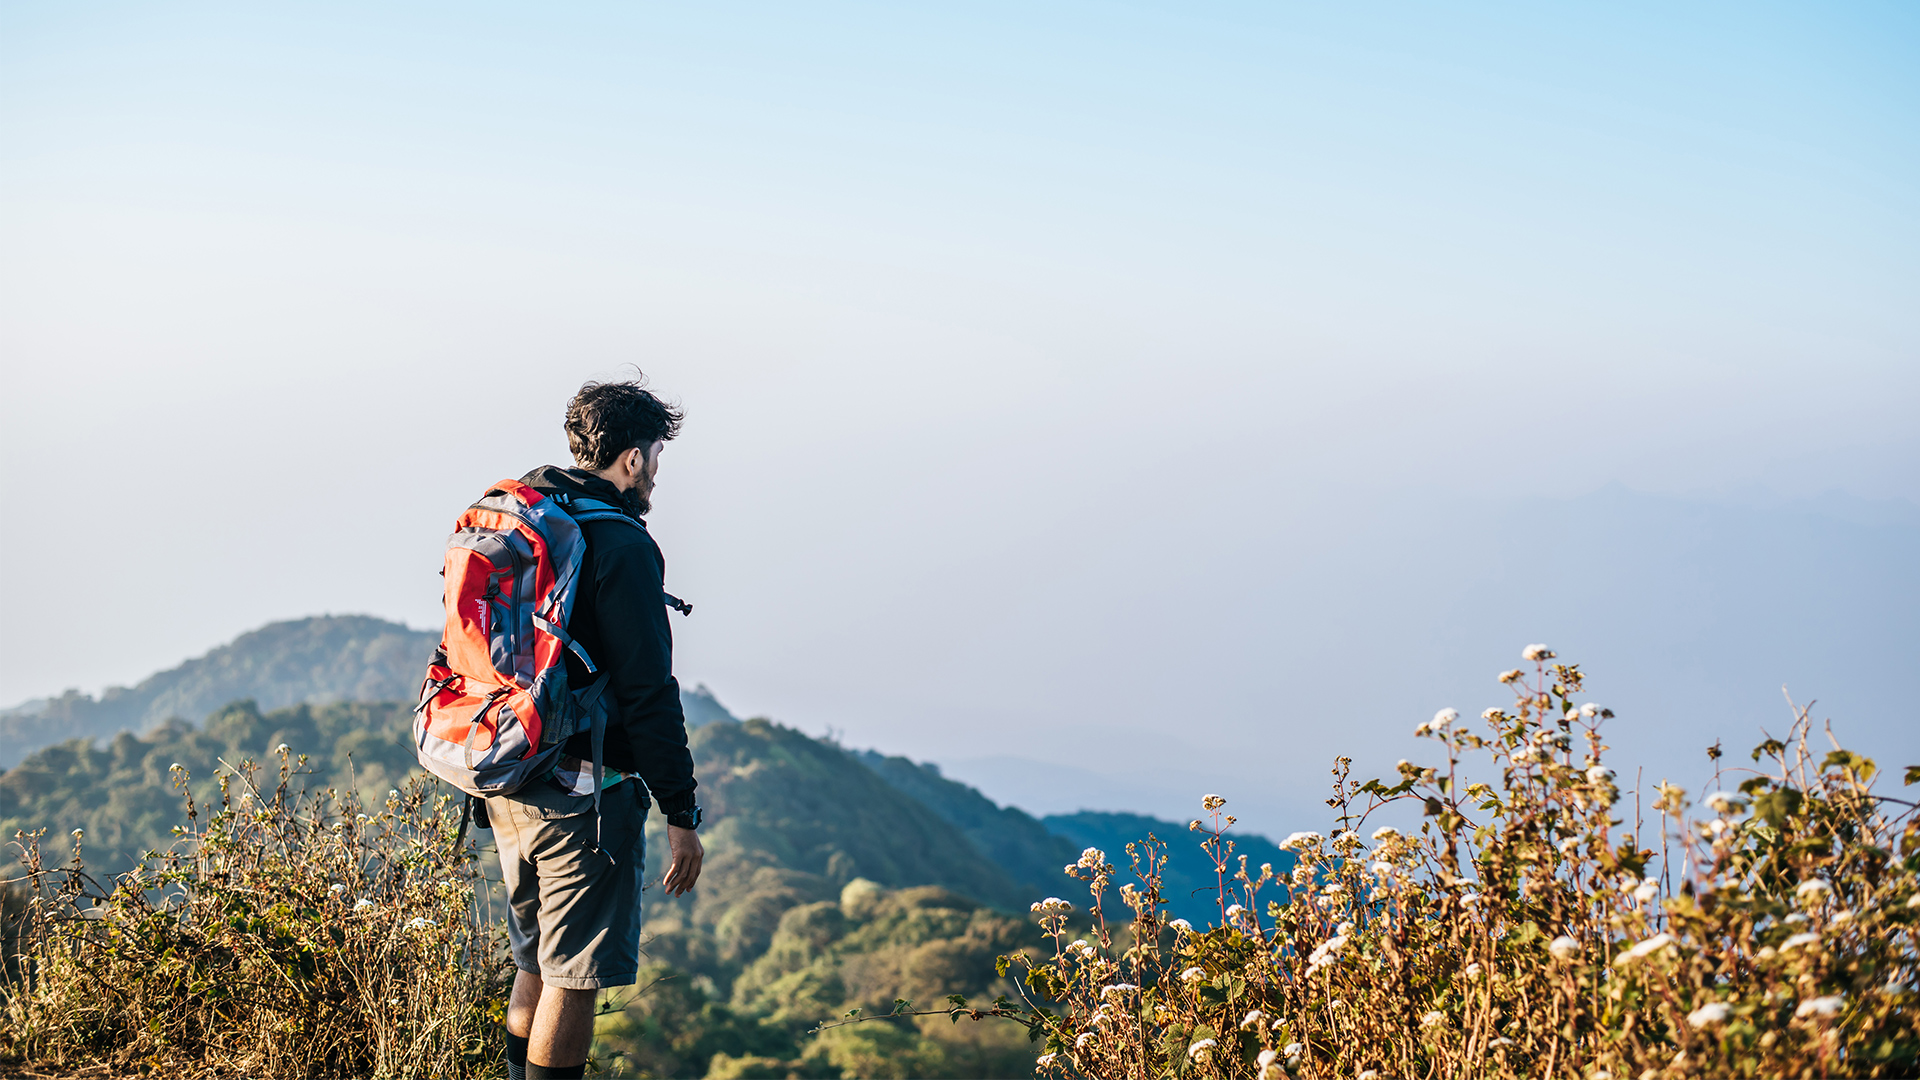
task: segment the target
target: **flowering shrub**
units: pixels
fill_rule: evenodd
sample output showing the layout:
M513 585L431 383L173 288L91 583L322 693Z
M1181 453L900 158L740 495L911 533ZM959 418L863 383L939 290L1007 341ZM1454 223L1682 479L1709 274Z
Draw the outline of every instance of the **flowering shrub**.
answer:
M306 764L280 747L277 785L264 791L252 764L218 774L220 798L203 823L181 766L173 766L190 824L174 829L179 842L104 887L81 863L82 834L75 829L72 861L58 868L43 865L37 833L17 837L26 870L9 934L9 965L0 988L0 1048L39 1063L108 1061L124 1067L228 1068L248 1076L449 1077L497 1071L502 1053L498 1013L508 977L491 927L475 915L477 868L447 798L425 780L388 792L384 806L365 809L352 791L309 794L292 786Z
M1066 872L1088 885L1091 908L1083 920L1063 898L1033 905L1053 944L1052 957L1002 957L1002 969L1019 968L1036 1004L1026 1019L1047 1040L1037 1071L1059 1077L1458 1077L1907 1076L1920 1072L1915 925L1920 922L1920 834L1913 803L1874 793L1875 763L1839 748L1819 757L1808 746L1811 722L1802 709L1785 739L1766 739L1737 787L1705 796L1696 814L1682 789L1661 783L1651 822L1625 813L1599 730L1610 711L1577 701L1584 677L1541 645L1527 648L1533 676L1514 669L1499 676L1515 697L1473 730L1450 708L1417 729L1443 752L1441 765L1400 764L1396 781L1350 781L1344 757L1335 768L1336 829L1295 834L1282 843L1300 859L1288 874L1234 859L1219 796L1204 800L1212 822L1193 821L1221 876L1220 921L1205 929L1165 917L1158 883L1165 849L1157 840L1127 845L1132 881L1118 887L1126 918L1110 923L1104 905L1117 868L1093 848ZM1425 811L1416 833L1366 823L1379 807L1411 799ZM1472 781L1461 768L1468 754L1486 753L1501 783Z

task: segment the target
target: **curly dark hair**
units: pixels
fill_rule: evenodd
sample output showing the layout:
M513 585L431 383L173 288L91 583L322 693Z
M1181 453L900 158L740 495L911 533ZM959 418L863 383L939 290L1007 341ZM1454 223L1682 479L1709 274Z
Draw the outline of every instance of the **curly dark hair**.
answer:
M593 470L605 469L624 451L637 447L644 450L657 440L672 440L678 433L685 414L645 389L646 377L642 374L630 381L610 382L588 381L568 403L564 426L572 454L580 467Z

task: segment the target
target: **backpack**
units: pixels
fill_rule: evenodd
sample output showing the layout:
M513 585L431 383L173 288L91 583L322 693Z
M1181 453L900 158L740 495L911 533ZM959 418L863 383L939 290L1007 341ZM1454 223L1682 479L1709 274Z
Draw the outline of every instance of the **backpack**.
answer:
M447 543L444 566L446 623L442 643L431 659L412 724L416 750L423 768L474 798L511 794L551 772L566 741L583 730L590 731L596 814L599 807L607 707L603 699L609 677L565 630L573 609L585 547L581 522L616 519L642 528L613 505L598 500L560 495L549 497L515 480L502 480L462 513ZM595 679L585 688L570 687L564 653L570 649ZM672 606L689 613L692 606L667 596Z

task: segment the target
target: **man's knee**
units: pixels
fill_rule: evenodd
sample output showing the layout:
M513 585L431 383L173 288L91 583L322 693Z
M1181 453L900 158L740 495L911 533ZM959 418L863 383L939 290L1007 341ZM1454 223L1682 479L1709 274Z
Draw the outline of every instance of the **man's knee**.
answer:
M506 1019L509 1034L521 1038L526 1038L530 1032L534 1017L545 988L540 975L524 971L517 971L509 1000Z

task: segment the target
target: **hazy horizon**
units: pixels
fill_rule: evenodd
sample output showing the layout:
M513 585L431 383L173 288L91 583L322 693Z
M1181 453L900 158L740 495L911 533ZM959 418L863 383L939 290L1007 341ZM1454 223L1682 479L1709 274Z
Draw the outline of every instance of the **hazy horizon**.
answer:
M1622 707L1621 752L1697 770L1706 734L1781 720L1780 684L1817 699L1871 753L1920 756L1902 677L1920 661L1920 425L1920 65L1920 14L1903 6L1381 10L1233 5L1177 13L1141 5L636 9L338 5L311 11L200 3L158 9L90 4L0 10L0 454L20 486L1 668L8 701L132 682L273 619L349 611L435 626L440 545L456 511L493 480L565 458L560 409L582 380L639 366L689 417L665 458L651 526L694 617L675 620L679 671L735 708L928 761L1026 760L1113 779L1162 814L1201 776L1274 821L1310 812L1333 750L1391 764L1434 709L1494 704L1492 675L1537 640L1589 665L1596 700Z

